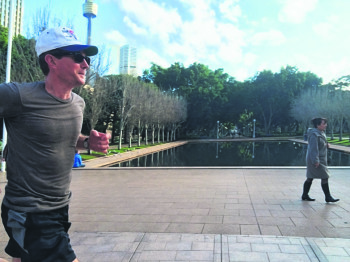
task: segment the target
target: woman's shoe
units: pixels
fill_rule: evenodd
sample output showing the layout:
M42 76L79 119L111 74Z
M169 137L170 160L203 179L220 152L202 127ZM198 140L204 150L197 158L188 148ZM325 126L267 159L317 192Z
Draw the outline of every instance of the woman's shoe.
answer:
M329 196L325 198L325 200L327 203L330 202L337 202L341 199L335 199L331 196Z
M304 201L315 201L315 199L311 198L307 195L305 197L303 194L302 199Z
M339 199L335 199L331 196L329 188L329 184L327 183L325 184L321 184L322 189L325 195L325 200L327 203L330 202L335 202L339 201Z
M312 184L312 182L306 181L305 180L303 187L303 189L302 200L307 201L315 201L315 199L310 198L308 194Z

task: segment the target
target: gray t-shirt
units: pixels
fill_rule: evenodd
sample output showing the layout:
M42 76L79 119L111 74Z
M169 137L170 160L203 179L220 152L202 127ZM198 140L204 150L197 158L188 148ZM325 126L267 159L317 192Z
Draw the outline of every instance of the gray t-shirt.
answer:
M66 206L69 202L71 193L69 189L71 178L71 172L74 158L76 143L80 133L83 119L83 114L85 103L81 97L73 92L70 99L64 100L54 97L46 91L44 82L20 84L16 83L0 84L0 117L4 117L8 135L7 178L8 182L5 191L3 202L6 206L17 211L32 212L38 212L52 210Z

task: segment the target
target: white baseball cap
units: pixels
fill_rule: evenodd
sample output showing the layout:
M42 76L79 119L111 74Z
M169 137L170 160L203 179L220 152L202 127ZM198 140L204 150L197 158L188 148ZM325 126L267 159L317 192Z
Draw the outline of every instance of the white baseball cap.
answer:
M86 56L93 56L98 53L98 49L96 46L88 45L83 45L78 39L74 33L72 29L65 27L59 27L57 28L51 28L43 31L37 40L35 48L38 56L45 52L59 48L63 50L73 52L80 51L84 51Z

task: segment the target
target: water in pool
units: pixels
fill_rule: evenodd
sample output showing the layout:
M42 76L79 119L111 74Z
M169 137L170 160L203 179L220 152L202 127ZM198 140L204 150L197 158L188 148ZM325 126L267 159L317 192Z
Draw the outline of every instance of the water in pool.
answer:
M180 167L199 166L290 166L306 166L305 158L308 145L287 141L274 142L258 141L256 142L219 142L197 143L189 143L182 146L155 153L124 162L113 165L113 167L158 167L176 166ZM328 166L350 166L350 154L345 153L333 150L328 150Z

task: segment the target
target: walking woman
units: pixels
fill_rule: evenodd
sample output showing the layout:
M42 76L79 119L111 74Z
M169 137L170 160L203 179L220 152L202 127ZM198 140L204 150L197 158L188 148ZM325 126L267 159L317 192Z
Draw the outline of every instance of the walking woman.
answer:
M302 200L307 201L315 201L315 199L309 197L308 193L312 184L313 179L321 179L321 186L324 193L326 202L336 202L340 199L335 199L331 196L329 188L328 180L329 176L329 171L327 167L327 152L328 144L326 136L324 132L327 126L327 119L323 118L315 118L311 120L314 127L309 129L308 134L308 146L306 158L307 167L306 180L304 183L303 189Z

